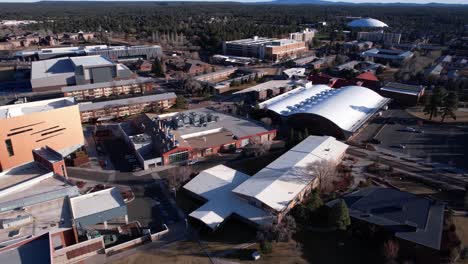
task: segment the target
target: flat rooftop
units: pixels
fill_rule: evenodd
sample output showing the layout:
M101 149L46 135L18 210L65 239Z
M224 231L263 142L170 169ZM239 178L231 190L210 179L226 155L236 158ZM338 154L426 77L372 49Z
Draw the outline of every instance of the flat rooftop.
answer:
M27 103L18 104L10 105L0 106L0 119L3 119L30 114L38 112L44 112L75 105L74 99L71 97L65 97L63 98L53 99Z
M70 73L74 73L75 68L72 62L69 58L66 57L62 58L57 58L39 61L33 61L31 65L31 80L36 79L51 77L57 75Z
M21 243L20 245L12 246L12 248L6 250L0 251L0 263L17 264L48 264L52 262L51 255L51 249L50 245L49 234L43 234L43 235L36 237L28 239L28 243Z
M89 56L71 57L69 58L74 66L75 67L81 66L85 67L104 66L108 66L116 64L103 56L97 55L91 55L93 56Z
M37 236L48 232L52 232L60 230L64 228L70 228L72 225L70 212L70 208L66 197L62 197L53 200L24 207L20 210L13 210L1 213L0 214L0 219L4 220L7 219L14 219L20 217L26 217L30 216L34 221L24 224L18 227L7 229L0 229L0 243L9 241L18 238L32 236ZM15 236L11 236L10 231L17 230L20 232Z
M253 120L245 119L241 117L231 115L205 108L201 108L199 109L186 111L177 113L176 116L181 116L181 114L188 116L192 113L200 115L210 115L219 117L217 121L208 122L203 125L186 124L185 126L170 131L181 146L187 146L205 148L213 146L227 144L235 141L234 137L237 137L238 139L268 132L268 131L273 130L262 123Z
M376 187L368 187L346 195L343 198L349 207L350 216L382 227L396 233L396 237L439 250L442 236L444 213L445 205L442 203L390 188ZM336 200L328 204L333 205Z
M348 147L348 145L338 141L335 138L326 136L310 136L268 165L260 171L235 188L233 192L241 195L254 198L273 209L279 212L285 209L297 195L313 181L317 177L307 170L308 165L324 160L337 161L342 157Z
M36 197L49 194L53 192L62 192L64 197L69 193L71 197L79 194L77 187L67 182L65 182L61 176L51 176L41 181L31 185L24 189L9 194L9 195L0 197L0 212L4 206L8 207L9 206L15 204L15 201L25 199L31 197ZM34 198L32 202L36 202L39 200Z
M380 90L385 91L410 95L417 96L419 96L421 92L425 89L423 86L403 84L399 83L390 82L381 87Z
M94 103L83 103L79 104L79 108L80 112L101 109L108 107L125 106L145 103L157 101L174 99L178 97L172 92L169 93L157 94L137 97L133 97L122 99L115 100L105 101Z
M234 93L232 94L239 94L253 92L257 91L258 92L276 88L292 86L296 84L296 81L288 80L271 80L248 88Z
M258 37L252 37L254 38L243 39L230 41L226 41L226 44L230 44L247 45L259 45L266 44L279 39L274 38Z
M94 214L108 210L125 206L125 202L117 189L115 187L103 190L87 194L72 198L70 198L70 202L72 211L73 218L76 219Z
M32 163L19 167L11 169L0 177L0 192L14 186L20 183L25 182L34 178L50 173L50 171L45 168L38 163L32 162Z

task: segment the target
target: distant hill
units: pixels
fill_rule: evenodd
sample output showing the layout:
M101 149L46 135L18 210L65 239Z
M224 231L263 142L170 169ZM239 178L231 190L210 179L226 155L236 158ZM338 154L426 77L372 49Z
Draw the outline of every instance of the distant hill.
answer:
M460 4L440 3L426 3L426 4L406 2L397 2L402 0L395 0L395 2L389 3L364 3L342 2L336 2L324 0L274 0L271 2L265 2L263 3L280 4L309 4L332 5L374 5L381 6L388 5L411 6L445 6L458 5L462 5L466 6L466 4Z

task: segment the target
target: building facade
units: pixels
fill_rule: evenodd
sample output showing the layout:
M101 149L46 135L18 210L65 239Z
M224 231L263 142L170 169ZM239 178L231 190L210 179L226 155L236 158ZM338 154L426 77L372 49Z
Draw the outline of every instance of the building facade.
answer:
M84 145L84 140L78 107L74 102L72 98L55 99L15 105L0 106L0 171L7 170L29 162L33 161L33 150L39 148L47 146L66 156Z
M290 33L290 35L289 39L298 41L302 41L307 43L313 41L313 39L315 36L316 30L307 28L300 32Z
M223 42L223 55L229 55L245 57L254 57L260 59L275 61L287 56L294 59L297 55L307 51L306 44L304 41L299 41L292 39L279 39L258 37L256 36L250 39L246 39Z
M380 42L387 44L399 44L401 40L401 34L397 33L393 33L375 32L358 32L357 39L361 41L365 41Z
M143 94L148 93L153 91L153 79L149 78L137 77L139 78L125 80L121 80L110 82L80 85L63 87L62 91L65 97L74 97L78 101L83 101L92 100L97 98L113 96L135 94Z
M160 94L114 100L95 103L83 103L79 105L79 109L81 117L81 122L85 123L87 122L99 120L99 118L112 118L123 117L142 113L170 108L175 104L177 96L173 93L167 93L163 94Z

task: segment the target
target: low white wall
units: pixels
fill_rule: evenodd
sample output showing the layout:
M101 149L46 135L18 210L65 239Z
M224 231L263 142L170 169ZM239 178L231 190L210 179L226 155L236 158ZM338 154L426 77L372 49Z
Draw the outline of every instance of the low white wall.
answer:
M141 244L148 241L151 241L151 237L146 235L121 244L116 245L112 247L105 249L105 254L111 254L118 251L126 249L126 248Z
M154 241L158 241L161 237L169 232L169 228L164 223L165 230L159 232L154 234L151 234L151 240Z

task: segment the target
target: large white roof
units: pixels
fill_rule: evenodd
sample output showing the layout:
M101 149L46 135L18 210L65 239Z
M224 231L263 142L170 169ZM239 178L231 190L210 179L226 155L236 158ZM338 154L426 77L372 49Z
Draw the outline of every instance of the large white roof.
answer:
M380 28L387 27L389 26L385 23L381 21L371 18L363 18L365 19L360 19L352 21L353 22L348 23L348 26L353 27L372 28Z
M249 176L240 172L227 167L223 165L219 165L203 171L183 187L185 189L202 197L209 201L189 215L201 221L214 230L228 217L234 213L251 221L261 225L269 222L270 218L267 213L262 210L251 205L237 197L232 191L237 186L249 178Z
M331 88L325 85L307 85L304 87L300 87L259 104L260 108L271 110L281 115L286 116L297 114L313 114L321 116L329 120L345 131L353 132L358 128L372 115L388 102L387 98L382 97L370 89L358 86L349 86L337 89Z
M295 199L298 194L314 180L315 176L310 174L305 168L310 164L322 160L331 160L335 161L342 157L348 146L332 137L322 136L310 136L296 146L234 189L233 192L248 197L253 197L258 200L277 211L281 211L289 205L291 201Z
M15 117L34 113L50 111L56 109L75 105L74 97L64 97L62 98L58 98L33 102L19 104L0 106L0 119L12 118Z
M76 219L87 216L92 215L104 211L125 206L125 202L117 189L115 187L103 190L87 194L72 198L70 198L70 202L72 210L73 218Z

